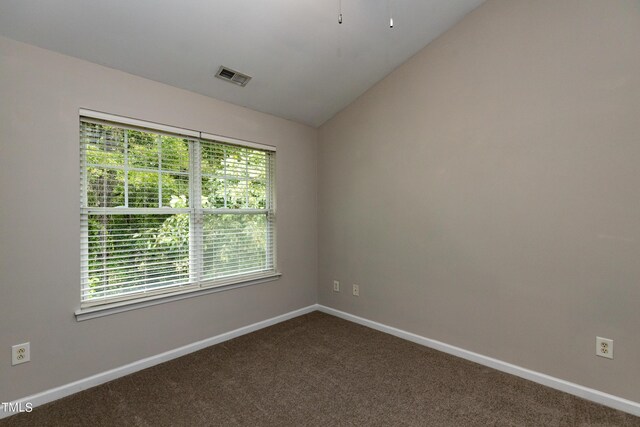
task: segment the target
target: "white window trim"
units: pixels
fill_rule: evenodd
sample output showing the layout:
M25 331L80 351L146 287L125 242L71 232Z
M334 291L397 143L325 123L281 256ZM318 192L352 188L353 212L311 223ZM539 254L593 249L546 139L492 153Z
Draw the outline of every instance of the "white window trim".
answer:
M156 293L150 292L141 297L125 296L121 299L116 297L107 302L94 305L81 301L80 308L75 311L76 321L82 321L118 313L212 293L220 292L277 280L281 277L282 273L277 270L277 249L274 244L273 262L275 271L249 274L206 282L199 282L178 288L173 291L160 291ZM92 119L98 122L106 122L124 127L128 125L137 128L147 129L152 132L159 133L166 132L170 134L225 143L275 152L275 146L215 134L176 127L82 108L79 111L79 117L83 119ZM277 219L276 211L275 188L274 190L271 210ZM252 211L266 211L262 209L256 210L239 209L243 214ZM222 210L214 209L221 212L232 213L237 210L226 209ZM273 235L278 228L274 222ZM272 180L268 180L272 186L276 184ZM121 207L116 210L121 213Z
M130 125L139 128L144 128L158 132L164 132L208 140L218 141L236 145L276 152L277 147L273 145L235 138L217 134L172 126L159 123L106 113L88 109L81 108L79 111L79 116L107 122L114 122L123 125Z
M175 292L159 294L140 298L81 308L75 311L75 317L78 322L111 315L119 313L148 307L189 298L251 286L278 280L283 274L279 272L252 278L246 278L242 281L236 281L232 283L224 284L218 284L214 286L206 287L197 287L186 290L184 289Z

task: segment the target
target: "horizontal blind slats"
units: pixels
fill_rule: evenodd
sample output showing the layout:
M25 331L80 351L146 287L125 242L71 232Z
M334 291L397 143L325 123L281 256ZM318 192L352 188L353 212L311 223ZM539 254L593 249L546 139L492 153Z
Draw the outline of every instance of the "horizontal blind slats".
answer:
M107 122L81 119L80 128L81 154L81 294L83 302L91 305L151 293L168 292L199 284L213 285L226 282L234 277L248 277L275 271L275 218L273 193L274 152L207 140L197 140L181 135Z

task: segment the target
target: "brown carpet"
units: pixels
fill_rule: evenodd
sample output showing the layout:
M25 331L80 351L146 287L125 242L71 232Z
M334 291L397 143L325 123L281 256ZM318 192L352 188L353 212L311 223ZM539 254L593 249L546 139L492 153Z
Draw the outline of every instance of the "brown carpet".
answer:
M34 409L32 413L20 414L0 421L0 426L201 426L307 426L367 425L472 426L502 425L517 426L640 426L639 418L470 362L319 312L314 312L139 372Z

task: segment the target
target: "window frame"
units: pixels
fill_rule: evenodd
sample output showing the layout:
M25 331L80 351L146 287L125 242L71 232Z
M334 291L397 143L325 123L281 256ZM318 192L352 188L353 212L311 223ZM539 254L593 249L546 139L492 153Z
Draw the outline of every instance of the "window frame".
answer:
M99 312L105 311L109 314L135 308L193 296L276 280L280 277L277 260L277 238L276 180L275 176L276 160L276 150L275 146L182 128L85 109L79 109L80 138L82 138L82 122L105 124L122 128L182 138L189 141L189 163L188 178L189 207L185 208L162 207L161 199L158 207L146 208L116 207L112 208L98 207L89 207L87 200L87 152L84 141L80 140L80 221L81 225L80 242L81 268L80 285L80 309L76 311L77 321L100 316ZM89 224L88 217L92 214L102 214L107 215L111 212L121 214L144 214L155 215L189 213L189 263L188 282L184 284L172 284L165 287L109 297L103 297L95 301L85 298L84 294L89 278ZM264 209L240 208L236 209L222 208L203 208L200 197L203 189L201 149L204 144L216 144L264 151L266 155L265 174L266 200ZM206 214L266 215L266 250L268 255L266 263L269 268L262 271L243 274L236 274L216 279L202 280L204 252L202 245L202 236L204 232L203 218ZM124 171L128 166L125 161ZM158 173L163 174L160 168Z

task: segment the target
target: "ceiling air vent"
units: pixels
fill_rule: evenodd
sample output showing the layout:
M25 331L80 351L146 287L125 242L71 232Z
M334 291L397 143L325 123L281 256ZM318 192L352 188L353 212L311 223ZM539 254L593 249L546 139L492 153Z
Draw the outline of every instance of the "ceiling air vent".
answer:
M221 66L215 76L222 79L240 86L244 86L248 83L251 78L250 76L240 73L234 70L227 67Z

